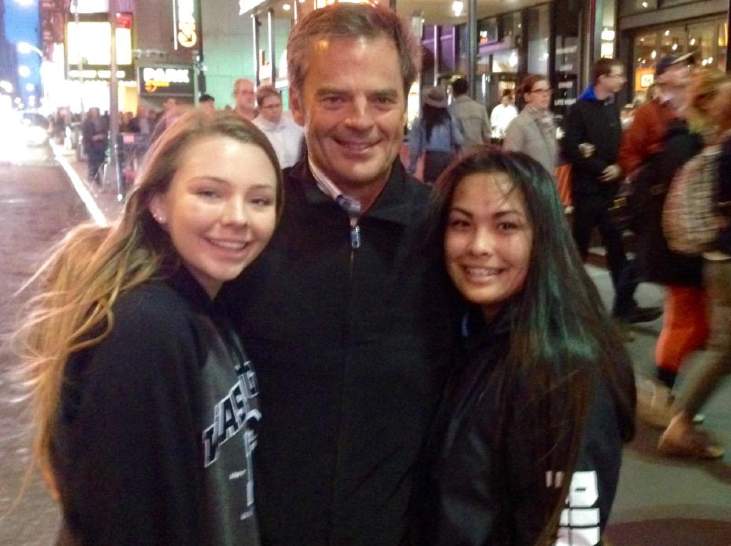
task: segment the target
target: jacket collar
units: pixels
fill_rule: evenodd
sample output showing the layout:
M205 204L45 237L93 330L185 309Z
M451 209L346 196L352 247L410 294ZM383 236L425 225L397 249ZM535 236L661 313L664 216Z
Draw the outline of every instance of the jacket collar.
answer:
M408 198L413 190L407 186L409 178L399 158L396 158L392 165L391 172L384 188L373 204L360 218L372 218L408 226L411 218L412 200ZM305 200L311 205L320 206L334 202L332 198L324 193L319 187L309 167L307 156L288 171L287 176L299 181L296 185L303 188Z
M605 100L599 100L596 95L594 85L589 85L582 93L579 97L579 100L591 101L612 104L614 101L614 95L609 95Z
M217 314L217 310L220 306L218 296L212 300L203 287L193 276L185 265L168 263L162 267L162 275L165 283L171 287L189 302L196 309L210 315Z

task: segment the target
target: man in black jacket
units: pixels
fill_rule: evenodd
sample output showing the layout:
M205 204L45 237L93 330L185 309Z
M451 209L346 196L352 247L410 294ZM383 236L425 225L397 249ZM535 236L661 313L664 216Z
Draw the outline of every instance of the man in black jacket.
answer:
M443 386L452 343L446 278L442 272L440 245L427 243L429 188L408 177L399 161L407 92L417 73L418 44L394 13L384 8L342 3L308 13L294 28L287 44L293 118L304 127L308 155L285 173L285 211L271 244L230 296L241 314L242 334L260 380L262 426L257 449L257 508L264 545L290 546L397 546L405 534L407 505L418 473L417 457Z
M617 162L622 132L619 110L615 102L615 95L626 82L623 65L620 60L603 58L596 62L593 68L593 85L586 89L569 112L566 128L564 151L572 165L572 196L574 209L573 234L580 254L586 259L593 229L597 227L606 250L607 262L615 291L613 315L621 321L629 323L651 321L660 315L659 308L639 308L633 296L638 281L633 266L627 259L621 233L610 219L608 210L611 205L623 173Z

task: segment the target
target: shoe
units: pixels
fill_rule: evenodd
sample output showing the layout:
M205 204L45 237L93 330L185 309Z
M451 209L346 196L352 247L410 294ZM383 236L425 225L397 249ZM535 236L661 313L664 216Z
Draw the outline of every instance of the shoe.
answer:
M663 430L668 427L674 414L673 408L674 396L669 388L663 384L651 379L646 379L637 382L637 404L636 413L638 418L651 427Z
M620 337L623 343L628 343L634 341L635 339L634 333L631 330L629 323L620 320L616 320L615 323Z
M617 319L624 322L634 324L634 323L651 322L662 316L662 308L658 307L641 307L637 306L625 313L615 315Z
M658 443L658 450L662 455L676 457L685 457L703 459L717 459L723 457L725 452L723 448L715 444L707 434L694 428L692 424L688 424L687 419L683 420L680 416L673 419L670 425L662 435Z

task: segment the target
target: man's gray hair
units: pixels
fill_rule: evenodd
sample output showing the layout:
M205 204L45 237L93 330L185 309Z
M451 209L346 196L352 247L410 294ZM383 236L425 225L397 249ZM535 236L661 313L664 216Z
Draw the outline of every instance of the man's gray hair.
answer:
M309 59L312 52L312 45L315 41L325 39L342 39L363 37L368 39L387 38L392 40L397 50L403 82L405 97L418 74L420 67L420 45L409 28L396 13L385 7L366 4L336 3L311 12L298 22L290 34L287 45L288 71L291 88L301 93L309 66Z

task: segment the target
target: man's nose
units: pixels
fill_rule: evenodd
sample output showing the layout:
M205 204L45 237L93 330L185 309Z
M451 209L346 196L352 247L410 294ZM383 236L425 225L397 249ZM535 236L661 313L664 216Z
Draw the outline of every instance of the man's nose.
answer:
M369 102L366 97L357 97L352 101L350 111L346 123L350 127L357 129L368 129L373 123L373 119Z

